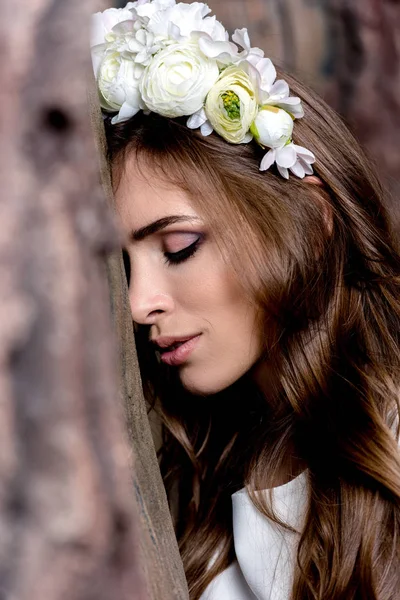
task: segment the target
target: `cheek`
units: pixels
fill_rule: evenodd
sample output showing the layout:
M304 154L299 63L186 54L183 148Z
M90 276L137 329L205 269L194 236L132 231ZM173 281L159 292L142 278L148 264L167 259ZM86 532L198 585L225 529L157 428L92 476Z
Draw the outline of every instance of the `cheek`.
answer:
M174 296L185 315L199 320L201 328L209 334L208 357L214 359L222 359L221 353L231 362L235 360L239 361L242 367L243 360L247 365L249 360L256 360L260 352L261 338L261 329L257 314L255 303L250 302L247 298L233 271L226 264L220 256L214 244L210 243L199 252L192 261L188 261L185 269L177 269L174 275Z
M227 319L244 310L244 296L243 291L221 259L217 260L207 252L201 259L193 261L189 268L180 274L175 287L180 303L189 309L210 317L224 315Z
M242 287L238 283L234 275L230 274L226 272L219 275L218 283L219 301L214 303L215 314L213 334L215 345L215 358L225 364L225 368L240 377L253 365L260 355L262 347L262 333L256 305L247 298Z
M220 349L221 344L224 348L224 354L241 354L245 360L259 352L262 337L260 320L257 316L256 305L247 298L242 287L237 280L235 275L222 261L218 263L214 262L205 268L197 269L193 280L188 282L188 288L185 300L191 303L191 307L208 321L211 326L209 332L213 334L216 354Z
M227 267L223 263L212 242L205 242L204 246L200 248L194 256L181 266L169 267L169 272L173 289L174 296L178 301L180 306L189 311L203 314L221 309L231 305L234 300L232 296L232 284L227 275Z
M196 358L182 369L180 374L182 383L189 391L202 395L214 394L230 386L253 367L262 351L261 329L255 305L247 301L243 290L234 277L224 267L206 275L201 285L196 286L196 293L187 296L186 300L191 303L190 314L198 316L205 331L204 341L201 351L197 354Z

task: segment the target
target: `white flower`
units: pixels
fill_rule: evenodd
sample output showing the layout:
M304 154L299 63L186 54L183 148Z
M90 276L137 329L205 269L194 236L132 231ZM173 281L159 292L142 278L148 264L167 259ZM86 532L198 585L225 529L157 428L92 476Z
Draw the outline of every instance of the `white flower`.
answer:
M126 7L122 9L111 8L102 12L98 12L92 15L91 24L91 47L107 42L106 37L113 29L119 23L127 21L132 21L134 17L131 11Z
M150 1L144 0L140 0L134 4L137 6L132 7L131 11L134 17L140 22L142 26L149 30L148 25L153 16L157 17L159 15L165 14L165 12L176 4L175 0L156 0Z
M279 108L270 106L262 106L252 124L250 129L256 141L263 147L276 148L281 148L290 142L293 130L293 119L287 112Z
M203 32L207 34L214 40L226 40L228 35L222 24L217 21L215 16L205 18L210 13L210 9L206 4L195 2L189 4L170 2L167 1L161 5L155 2L142 5L134 11L145 25L146 29L158 37L178 41L190 41L193 34L197 34Z
M254 53L248 55L246 59L247 65L242 65L249 73L252 78L256 78L258 82L259 98L260 105L267 105L276 106L288 112L295 118L300 118L304 116L304 112L302 107L300 98L296 97L291 97L289 87L286 81L282 80L276 80L277 75L275 67L269 58L261 58Z
M130 29L121 34L115 33L108 34L109 47L118 52L125 55L126 58L130 58L136 63L145 66L149 64L154 54L160 50L163 46L163 42L151 33L140 27L136 27L137 23L129 22L133 25Z
M196 43L176 43L165 48L157 53L145 71L140 83L140 91L144 102L150 110L164 116L172 118L185 115L191 115L202 108L207 94L219 76L219 71L216 61L207 58L200 53Z
M170 7L165 10L154 13L150 19L147 25L148 30L152 32L156 35L163 35L167 37L171 35L175 36L178 35L187 40L193 31L201 31L203 19L210 11L207 5L196 2L189 4L179 3Z
M140 97L139 86L138 68L132 60L123 58L118 52L106 53L100 65L98 73L98 84L101 107L107 111L112 112L119 111L119 114L111 120L114 123L128 119L144 107Z
M168 9L176 4L175 0L140 0L133 3L131 9L134 15L142 19L146 22L156 13Z
M297 156L297 161L290 169L297 177L302 178L306 175L312 175L314 171L311 165L315 162L316 159L314 154L310 151L303 147L299 146L295 144L291 144L296 152Z
M191 115L187 121L187 127L191 129L195 129L200 128L201 132L203 136L208 136L213 132L213 128L208 120L203 106L202 108L192 115Z
M260 165L260 171L268 170L274 162L276 162L278 171L284 178L289 179L289 170L298 177L302 178L306 175L313 175L313 169L311 166L315 161L315 157L313 153L306 149L291 143L290 143L282 148L275 149L271 149L263 158Z
M257 110L256 94L248 75L239 67L233 65L225 69L221 74L217 82L211 89L207 97L205 108L206 115L213 129L226 140L232 143L241 143L250 141L252 137L249 133L250 126L256 116Z
M236 29L231 39L221 23L209 15L211 9L203 2L182 3L175 0L137 0L120 9L109 9L92 16L91 47L94 73L97 80L101 106L106 111L116 113L111 122L117 123L128 119L140 110L151 111L167 117L188 116L187 127L200 129L205 136L215 131L230 143L248 143L254 137L261 146L270 149L261 161L260 170L267 170L274 162L283 177L288 178L290 171L300 178L313 173L314 154L292 142L293 120L305 116L300 98L291 97L287 81L277 80L275 67L259 48L252 48L247 29Z
M199 40L199 46L202 52L207 56L215 59L222 65L236 64L250 57L254 60L259 60L264 56L264 52L258 48L251 48L249 36L246 28L241 29L237 29L232 36L232 43L227 38L223 41L218 39L214 39L210 36L202 36ZM239 53L238 45L244 49Z
M200 31L205 33L210 36L213 41L227 41L229 38L229 34L221 23L217 21L215 16L211 16L213 17L208 17L204 18L202 22Z
M310 175L314 172L311 166L315 161L315 157L312 152L294 144L291 140L293 129L293 118L284 110L276 107L268 106L263 106L259 111L251 127L251 131L255 139L261 146L271 148L263 158L260 165L260 171L268 170L275 162L280 174L287 179L289 178L289 170L298 177L302 178L306 175Z

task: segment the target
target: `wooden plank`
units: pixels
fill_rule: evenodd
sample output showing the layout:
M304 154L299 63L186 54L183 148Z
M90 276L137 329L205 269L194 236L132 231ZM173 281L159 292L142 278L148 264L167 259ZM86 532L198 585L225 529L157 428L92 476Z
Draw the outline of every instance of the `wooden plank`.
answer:
M139 537L141 554L148 594L152 600L188 600L188 590L173 528L165 491L159 468L143 395L134 340L133 329L121 252L111 255L107 260L112 309L119 346L119 354L121 373L121 386L122 400L125 407L131 453L132 478L136 504L140 518L140 526ZM93 85L90 96L91 111L101 162L101 172L103 187L112 206L113 199L108 167L104 158L106 151L105 136L96 93Z

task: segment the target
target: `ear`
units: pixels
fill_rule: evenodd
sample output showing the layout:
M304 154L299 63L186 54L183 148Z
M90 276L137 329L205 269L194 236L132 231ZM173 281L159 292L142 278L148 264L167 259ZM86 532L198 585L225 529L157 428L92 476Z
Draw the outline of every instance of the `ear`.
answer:
M309 183L317 185L321 187L324 187L324 184L322 180L318 177L314 175L309 175L304 177L304 181L307 183Z
M314 175L310 175L305 177L303 181L307 184L317 186L322 188L321 193L313 194L313 195L320 204L323 209L324 219L327 230L330 236L332 234L333 226L333 215L331 206L329 202L329 198L327 193L325 189L324 182L318 177Z

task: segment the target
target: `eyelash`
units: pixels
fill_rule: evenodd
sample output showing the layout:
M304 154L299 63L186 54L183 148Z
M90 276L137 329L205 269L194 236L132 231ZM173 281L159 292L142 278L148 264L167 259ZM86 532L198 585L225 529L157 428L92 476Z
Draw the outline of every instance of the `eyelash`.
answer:
M199 249L201 239L200 236L197 240L185 248L175 253L165 252L164 253L165 258L168 265L176 265L182 263L192 257L193 257L197 250Z

